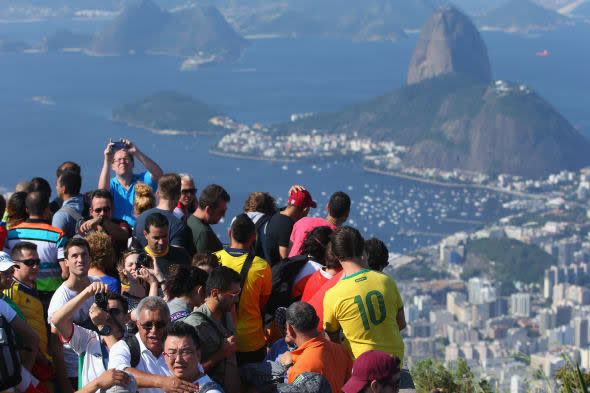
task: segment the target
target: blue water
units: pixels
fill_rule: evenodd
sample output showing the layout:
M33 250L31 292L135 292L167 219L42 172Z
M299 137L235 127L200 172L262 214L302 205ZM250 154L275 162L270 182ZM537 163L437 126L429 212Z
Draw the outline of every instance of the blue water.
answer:
M485 221L507 214L499 205L509 197L470 190L453 190L365 173L352 163L323 163L314 168L309 164L290 164L286 170L280 165L212 156L206 151L217 141L215 136L163 136L113 123L108 120L113 108L134 99L161 89L174 89L188 93L247 123L285 121L292 113L330 111L368 99L405 83L407 69L416 37L398 43L362 43L331 39L277 39L253 40L238 63L204 68L194 72L181 72L179 59L164 56L92 57L74 53L0 55L0 121L4 164L0 169L0 185L10 190L20 180L41 176L55 182L55 167L64 160L73 160L83 165L83 189L95 188L102 161L102 154L107 138L128 137L166 170L194 173L199 187L215 182L225 186L233 197L227 216L236 215L249 191L263 190L284 198L290 184L305 184L320 205L315 214L324 214L323 208L331 191L343 190L350 194L354 202L351 220L368 236L375 235L384 239L392 251L407 251L438 240L436 236L397 236L398 232L410 231L448 233L475 226L444 221L444 217ZM521 81L534 87L586 135L590 135L590 115L584 106L590 95L590 81L585 76L590 64L590 56L574 44L590 32L589 26L578 26L532 38L485 32L495 78ZM0 24L0 36L24 37L32 43L57 28L57 22ZM70 22L76 31L93 32L105 23ZM30 100L34 96L49 96L57 105L43 105ZM550 52L550 57L540 58L534 53L546 49ZM217 232L225 236L226 223L217 226Z

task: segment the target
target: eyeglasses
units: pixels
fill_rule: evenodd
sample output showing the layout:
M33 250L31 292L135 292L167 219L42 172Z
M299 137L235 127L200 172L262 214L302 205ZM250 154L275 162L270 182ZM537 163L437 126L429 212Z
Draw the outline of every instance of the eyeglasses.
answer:
M107 207L92 209L93 211L94 212L99 214L103 212L106 213L108 213L111 209L111 208L107 206Z
M196 188L190 188L186 189L182 189L181 192L183 194L194 194L198 191L197 190Z
M25 264L26 266L31 267L35 266L40 264L40 259L28 259L24 260L15 260L16 262L20 262Z
M191 349L183 349L177 352L176 351L164 352L162 353L166 356L173 362L175 361L177 357L180 357L185 360L189 357L193 356L195 353L195 351Z
M165 328L168 324L166 321L151 321L153 322L143 323L139 325L144 329L144 330L149 331L153 328L157 330L161 330Z

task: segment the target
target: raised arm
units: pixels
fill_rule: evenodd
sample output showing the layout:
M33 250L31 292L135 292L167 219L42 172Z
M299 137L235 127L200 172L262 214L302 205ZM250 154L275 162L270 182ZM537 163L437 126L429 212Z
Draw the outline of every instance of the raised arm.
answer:
M104 152L104 160L102 169L100 175L98 184L98 188L110 191L110 171L114 154L113 147L114 143L111 138Z
M71 337L73 333L72 319L77 310L85 303L87 299L98 293L106 292L108 289L107 285L102 282L95 282L87 287L75 297L69 301L56 311L52 316L51 321L60 335L65 338Z
M146 155L142 152L130 141L126 139L121 139L121 142L125 143L127 147L127 151L135 157L141 162L142 162L146 169L150 172L151 176L153 182L157 182L160 177L162 176L163 172L159 165Z

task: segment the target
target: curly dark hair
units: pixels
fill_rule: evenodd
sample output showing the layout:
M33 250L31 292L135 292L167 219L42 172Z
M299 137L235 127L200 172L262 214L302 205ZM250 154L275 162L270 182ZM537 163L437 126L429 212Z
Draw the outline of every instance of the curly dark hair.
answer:
M205 288L208 275L205 271L197 267L188 265L180 265L170 274L166 282L165 291L169 299L173 299L180 296L188 294L198 286Z
M321 226L315 228L307 233L300 250L300 254L309 256L316 262L325 265L326 247L330 240L330 236L333 231L329 226Z
M267 192L251 192L245 202L243 208L243 212L260 212L269 215L273 215L276 211L276 203L274 198Z

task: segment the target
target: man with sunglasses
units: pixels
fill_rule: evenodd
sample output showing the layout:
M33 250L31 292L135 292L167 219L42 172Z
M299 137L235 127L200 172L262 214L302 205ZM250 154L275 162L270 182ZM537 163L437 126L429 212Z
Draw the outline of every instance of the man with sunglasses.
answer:
M112 245L119 254L126 249L128 239L131 235L131 228L126 221L112 218L113 212L113 195L108 191L99 189L92 192L90 196L90 202L89 213L91 218L81 224L78 230L79 235L85 236L92 231L101 231L106 233L110 236Z
M40 260L37 250L37 246L31 242L20 242L15 244L11 251L13 260L17 267L14 271L12 283L8 288L4 290L4 294L14 302L22 311L29 325L33 328L40 338L39 349L40 347L40 354L37 358L36 365L46 370L52 370L53 354L56 348L60 344L56 341L49 342L49 336L42 303L36 288L36 280L39 272ZM52 373L50 372L45 376L47 380ZM43 380L43 376L37 374L36 376Z
M173 393L194 392L198 390L196 385L173 376L169 369L163 356L165 332L169 324L170 316L169 310L165 301L158 297L150 296L143 299L136 308L138 332L127 340L118 341L110 350L108 368L112 368L129 373L136 379L139 393ZM134 365L134 352L138 356Z
M237 346L236 339L236 331L231 313L235 306L239 303L240 292L240 275L232 269L221 265L211 271L206 283L206 302L182 321L187 324L194 327L201 344L201 360L203 368L212 379L224 387L227 392L240 392L240 380L236 357Z
M83 355L83 363L79 373L81 380L80 386L85 386L105 372L109 359L109 350L125 335L124 326L130 320L127 311L128 305L126 299L117 293L108 292L108 286L102 282L94 282L55 312L52 317L51 321L59 334L60 340L71 348L78 356ZM93 299L97 293L104 293L107 301L107 309L103 310L94 302L89 310L89 315L92 322L103 334L99 335L96 331L85 328L73 323L72 319L74 315L89 299Z
M196 210L197 204L197 200L196 196L197 190L193 177L191 175L184 173L180 173L179 175L181 179L181 194L180 199L177 205L173 211L174 215L185 223L186 223L189 216Z

